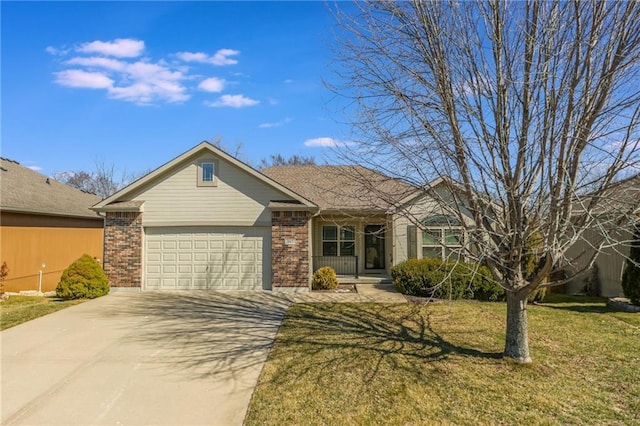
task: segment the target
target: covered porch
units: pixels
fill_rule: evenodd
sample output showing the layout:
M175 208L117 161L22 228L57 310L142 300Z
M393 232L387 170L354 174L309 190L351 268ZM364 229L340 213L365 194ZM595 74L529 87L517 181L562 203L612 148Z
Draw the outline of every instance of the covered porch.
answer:
M364 216L352 216L344 215L323 215L313 218L311 226L312 239L311 256L312 272L327 266L332 267L336 272L341 283L356 280L362 283L370 282L374 283L386 280L390 281L390 268L392 264L392 235L391 216L380 214Z

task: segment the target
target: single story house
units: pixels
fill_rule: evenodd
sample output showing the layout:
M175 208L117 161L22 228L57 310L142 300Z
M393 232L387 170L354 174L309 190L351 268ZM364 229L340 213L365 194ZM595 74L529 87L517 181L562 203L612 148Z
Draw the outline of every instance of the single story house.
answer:
M70 264L85 253L102 260L103 252L103 218L89 208L102 199L95 195L84 192L61 183L8 159L2 158L0 162L0 238L1 242L0 263L6 262L9 272L4 281L3 290L7 292L32 291L51 291L55 289L62 273Z
M333 266L340 275L388 274L391 266L411 257L445 256L465 243L463 232L424 192L408 184L359 166L292 166L274 167L260 172L207 142L203 142L93 206L93 210L105 215L105 244L104 267L113 287L131 287L150 290L231 289L261 290L308 290L313 270L326 265ZM411 218L420 217L427 228L420 235ZM437 193L440 180L430 185Z

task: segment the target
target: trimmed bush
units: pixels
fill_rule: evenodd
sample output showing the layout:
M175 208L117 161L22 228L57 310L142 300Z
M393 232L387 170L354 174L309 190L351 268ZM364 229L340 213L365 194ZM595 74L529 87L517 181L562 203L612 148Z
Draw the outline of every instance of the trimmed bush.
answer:
M622 278L622 286L624 295L635 305L640 305L640 267L638 266L640 263L640 225L635 227L634 241L630 249L629 256Z
M315 271L312 278L312 290L329 290L334 289L338 287L338 282L336 274L334 269L330 267L323 267Z
M100 264L88 254L85 254L70 265L63 273L60 281L56 289L56 293L57 297L67 300L87 298L91 299L105 295L109 293L109 282Z
M394 266L391 271L394 284L398 291L404 294L425 297L460 299L497 300L503 300L505 296L504 290L498 285L493 282L488 268L471 263L463 262L446 262L439 259L427 258L423 259L410 259Z

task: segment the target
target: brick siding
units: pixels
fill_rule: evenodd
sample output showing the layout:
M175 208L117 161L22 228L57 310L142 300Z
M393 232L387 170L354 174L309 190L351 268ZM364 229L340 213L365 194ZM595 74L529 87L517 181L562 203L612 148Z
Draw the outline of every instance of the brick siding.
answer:
M309 288L309 227L310 213L305 211L273 211L272 216L272 289L282 288L300 287Z
M104 269L112 287L141 287L142 269L142 213L136 212L107 212L106 217L104 235Z

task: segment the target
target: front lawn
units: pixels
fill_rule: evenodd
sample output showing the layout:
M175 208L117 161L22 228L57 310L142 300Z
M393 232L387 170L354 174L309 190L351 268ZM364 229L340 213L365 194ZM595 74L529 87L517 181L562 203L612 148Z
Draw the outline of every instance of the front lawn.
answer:
M83 302L85 300L71 300L65 301L55 298L47 297L25 296L11 296L8 300L0 302L0 331L34 319Z
M268 425L492 424L640 424L640 315L612 312L599 300L563 299L529 308L530 343L534 364L523 366L502 359L506 304L463 301L438 303L389 305L371 304L296 304L289 309L253 397L246 420L248 425Z

